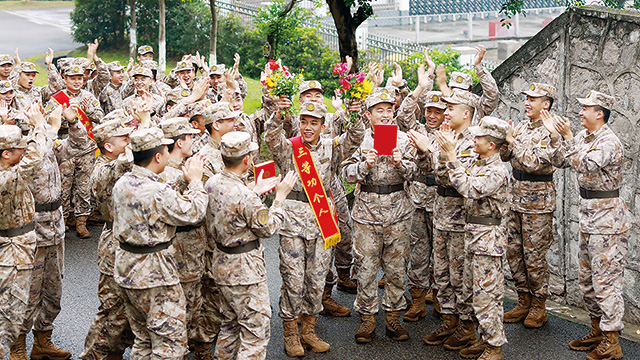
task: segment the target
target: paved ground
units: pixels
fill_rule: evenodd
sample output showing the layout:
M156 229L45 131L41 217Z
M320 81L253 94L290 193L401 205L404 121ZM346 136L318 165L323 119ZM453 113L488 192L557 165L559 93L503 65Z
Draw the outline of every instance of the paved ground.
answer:
M35 55L44 54L49 46L56 52L74 49L82 45L73 41L70 34L71 21L69 17L72 7L64 7L60 8L8 10L0 11L0 23L5 30L3 40L0 46L0 53L7 53L12 54L17 47L22 59Z
M67 232L66 259L62 311L57 320L53 339L60 346L71 351L75 360L82 350L85 336L98 305L96 292L98 279L96 250L100 227L90 227L93 237L86 240L77 239L73 232ZM439 327L439 322L430 316L417 323L406 324L411 336L410 340L402 343L395 342L384 336L384 316L382 312L377 315L377 336L372 343L358 346L352 338L359 324L359 318L353 315L346 318L333 318L321 317L318 322L317 329L318 334L333 346L328 354L309 354L304 358L317 359L461 359L456 353L443 350L442 347L431 347L424 344L420 338ZM548 324L539 329L533 330L526 329L520 324L509 324L506 328L509 344L503 348L507 359L584 359L585 353L569 351L567 343L578 335L582 336L588 331L586 327L551 316ZM277 239L273 238L264 241L266 248L266 258L269 289L274 316L271 323L272 336L268 349L268 359L286 359L283 348L281 319L277 316L279 291L281 281L278 270ZM623 349L626 359L640 359L640 345L623 340ZM344 305L351 307L356 296L334 291L334 297ZM30 348L33 336L28 335L28 348ZM508 303L505 308L510 309L513 305Z

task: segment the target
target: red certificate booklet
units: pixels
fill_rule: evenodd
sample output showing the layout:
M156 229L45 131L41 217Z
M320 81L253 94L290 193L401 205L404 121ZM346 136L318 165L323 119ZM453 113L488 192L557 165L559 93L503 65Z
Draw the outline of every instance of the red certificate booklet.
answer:
M374 148L377 152L378 155L392 155L392 151L397 145L397 136L398 126L395 124L376 124L375 127L374 144Z
M261 171L264 171L263 175L263 179L271 178L276 176L275 165L274 161L268 161L260 164L254 165L254 173L255 181L257 182L258 177Z

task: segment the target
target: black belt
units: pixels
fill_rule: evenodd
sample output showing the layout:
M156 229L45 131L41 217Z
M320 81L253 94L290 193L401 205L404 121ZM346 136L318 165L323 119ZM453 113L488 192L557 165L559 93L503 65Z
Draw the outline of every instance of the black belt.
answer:
M433 186L438 185L434 176L430 176L426 175L424 176L420 176L415 180L422 183L423 183L428 186Z
M35 204L35 211L38 212L48 212L53 211L58 209L61 205L62 204L61 199L59 199L55 201L50 203L42 204Z
M501 218L485 217L475 216L469 215L467 214L466 218L466 222L468 223L484 225L500 225L501 223Z
M448 187L445 187L438 185L437 190L438 195L445 197L455 197L459 198L463 197L456 189Z
M400 183L401 184L385 185L361 185L360 190L365 192L381 194L389 194L395 192L404 190L404 184Z
M553 180L553 174L543 175L534 174L526 173L520 171L516 169L513 169L513 177L517 180L523 181L540 182L552 182Z
M608 191L588 190L581 187L580 188L580 196L585 199L593 199L610 198L614 198L619 197L619 189Z
M216 242L217 248L221 251L228 254L240 254L248 252L253 250L259 248L260 244L260 240L259 239L252 241L245 244L233 247L226 247L221 244Z
M286 198L291 200L295 200L309 203L306 193L303 191L291 191L287 196Z
M172 244L173 238L169 242L161 243L154 246L135 246L124 242L120 242L119 245L121 249L132 253L141 254L155 253L168 248Z
M198 227L200 226L188 225L186 226L180 226L176 227L176 233L186 232L200 228Z
M14 237L22 235L34 230L35 226L33 221L31 222L26 224L20 227L4 230L0 230L0 237Z
M58 135L60 136L63 135L67 135L69 131L70 130L66 127L62 128L61 127L58 131Z
M113 221L105 221L105 222L107 229L113 229Z

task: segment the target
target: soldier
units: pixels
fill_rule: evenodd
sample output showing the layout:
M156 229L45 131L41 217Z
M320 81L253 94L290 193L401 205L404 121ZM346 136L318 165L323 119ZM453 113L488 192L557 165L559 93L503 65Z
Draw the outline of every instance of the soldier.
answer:
M363 125L360 121L345 133L332 139L320 137L325 125L326 106L310 102L302 105L300 116L299 131L301 136L288 140L283 133L283 118L280 110L266 123L265 140L281 173L298 169L296 159L309 158L318 167L312 180L306 183L297 182L285 201L286 220L280 232L280 271L283 282L281 292L279 316L283 319L285 350L288 356L293 357L305 355L301 342L316 352L327 352L331 347L314 333L317 316L322 309L322 293L331 259L331 249L326 249L323 234L317 222L315 213L303 187L318 186L322 183L322 194L316 193L315 200L328 199L325 189L329 184L340 163L351 155L362 141ZM281 110L291 107L291 101L285 97L281 97L277 103ZM300 315L302 323L301 336L298 332L296 321ZM293 141L302 146L297 146L294 155L294 146Z
M194 129L198 131L194 136L194 140L192 146L192 151L195 153L199 151L208 141L210 133L206 130L202 114L205 109L213 103L210 100L206 99L205 100L201 100L188 105L187 108L187 115L189 116L189 120L190 126Z
M498 104L499 95L499 91L496 83L490 72L485 69L482 65L482 61L486 52L486 48L482 45L475 48L477 55L474 59L474 67L483 91L482 96L473 95L473 106L477 109L471 124L477 124L482 117L490 115L495 109ZM473 82L472 75L460 72L452 72L450 80L447 86L445 68L442 64L437 68L436 79L437 83L440 89L445 95L449 94L453 91L462 91L471 92L471 86Z
M186 60L182 60L177 63L177 67L173 70L177 78L183 86L183 89L188 91L190 93L191 89L193 88L195 76L195 70L191 61Z
M114 279L123 290L127 316L136 338L131 353L132 358L160 357L166 359L182 359L187 351L187 337L185 323L185 299L173 257L175 252L172 241L176 226L194 225L203 220L207 205L207 196L202 184L202 161L200 157L190 159L183 169L184 179L189 183L185 192L181 194L162 182L159 175L164 170L169 159L167 146L173 142L164 138L162 130L154 128L136 130L130 135L134 161L133 169L117 181L113 189L114 218L113 227L114 238L120 243L116 253Z
M553 242L553 212L555 208L556 193L553 178L554 169L547 156L547 148L550 141L549 133L543 126L540 114L542 110L550 111L555 95L555 88L549 84L533 83L529 90L521 92L526 95L525 108L529 121L523 121L510 131L506 139L508 145L501 148L502 161L509 161L513 169L513 179L511 179L511 199L512 209L508 214L506 223L509 237L507 252L507 257L518 294L518 303L515 308L504 314L504 321L508 323L523 321L526 327L541 327L547 320L545 301L549 294L548 286L549 274L546 254Z
M143 45L138 47L137 52L137 60L140 62L147 60L153 60L154 58L154 52L152 47L148 45Z
M95 162L95 143L87 137L83 142L70 142L64 157L59 156L58 160L62 183L62 199L66 228L75 225L77 235L81 238L89 238L90 234L86 228L86 220L92 212L90 178ZM79 110L78 117L68 118L66 111L60 133L64 136L68 131L68 123L77 121L79 117L83 117L83 121L93 124L99 124L104 116L104 111L100 108L99 101L89 92L82 88L84 70L82 66L71 65L66 68L64 77L66 89L54 94L45 107L47 115L59 105L65 105L69 107L74 104L78 105Z
M150 92L150 86L152 82L152 74L150 69L140 66L133 70L133 83L136 89L136 93L124 99L124 103L131 108L133 99L142 98L149 102L150 99L151 113L152 118L160 118L164 112L164 98L161 96Z
M61 310L61 304L64 250L64 237L65 231L61 203L61 184L60 175L54 149L64 146L56 137L61 124L62 107L60 106L50 116L51 125L48 129L46 140L43 146L43 158L35 176L29 185L35 201L35 213L34 220L37 239L33 268L30 284L30 295L21 332L23 338L33 328L34 342L30 357L34 359L40 359L44 358L65 360L71 357L71 353L55 346L50 339L53 328L53 322ZM25 360L29 358L24 347L19 341L12 349L11 358ZM86 137L86 130L81 126L73 128L72 135ZM74 109L66 109L73 113Z
M126 148L129 144L129 135L134 128L123 125L129 123L129 118L124 110L120 109L107 115L103 124L97 126L94 130L94 138L100 150L100 154L96 160L96 164L90 179L92 192L96 207L105 221L98 243L98 269L100 274L98 286L99 309L94 318L86 338L83 352L78 358L91 360L104 359L121 359L125 349L133 344L133 336L125 312L124 298L121 290L114 279L115 254L118 242L113 236L113 223L114 215L112 195L113 186L124 174L130 171L133 165L133 158L131 150ZM147 127L149 120L139 123L140 127Z
M194 348L194 359L200 359L211 358L211 344L198 337L197 331L202 299L201 279L204 273L204 257L206 242L206 234L205 227L201 224L196 225L184 226L177 226L173 244L175 251L173 259L177 267L186 302L186 316L187 336L189 340L189 345ZM184 179L181 169L185 159L192 155L193 136L197 134L198 130L191 127L186 118L179 117L163 120L160 125L166 139L173 140L173 144L168 145L170 158L168 163L161 175L162 180L179 193L184 193L188 184Z
M260 243L260 238L270 238L276 233L284 221L285 216L283 202L297 180L297 176L291 170L282 181L271 178L263 189L270 191L273 185L276 190L275 200L268 210L255 191L261 186L262 180L252 191L245 185L242 176L253 166L252 153L257 146L247 133L234 131L223 135L221 142L221 151L225 169L207 182L206 189L209 195L209 202L207 214L207 226L211 241L215 243L212 264L218 265L210 270L221 293L221 311L223 318L220 334L216 343L215 359L266 359L266 346L270 337L270 323L271 311L264 258L264 248Z
M482 341L460 351L460 355L466 358L479 356L481 360L503 360L502 346L507 342L502 321L503 315L504 277L502 262L507 240L506 227L501 225L501 220L506 216L508 209L508 173L500 158L499 151L509 131L509 123L493 117L483 117L479 126L469 127L469 131L474 137L474 151L477 155L472 164L468 166L459 161L456 155L456 133L446 124L436 134L436 140L441 150L438 166L445 166L449 169L448 176L453 187L465 197L466 221L465 229L464 296L463 301L473 308L473 315L479 325Z
M48 84L42 87L36 86L34 84L36 76L39 73L35 64L30 62L22 62L17 69L17 79L14 85L15 91L15 98L12 106L17 110L21 110L31 105L36 99L45 104L54 93L62 89L64 85L61 80L55 67L52 63L53 57L53 49L44 57L47 65Z
M29 297L30 283L36 249L37 236L34 225L35 208L34 199L29 187L41 164L45 140L44 119L38 107L34 106L29 111L29 124L35 127L30 137L23 137L20 128L14 125L0 125L0 245L0 306L0 356L4 357L10 351L15 354L18 349L26 349L25 336L20 334Z
M358 287L354 308L360 314L361 324L355 336L356 342L363 343L370 342L375 334L375 315L378 311L378 298L375 278L381 265L386 279L382 307L386 311L385 319L386 335L397 341L409 339L408 333L399 322L400 311L406 308L405 291L406 258L409 248L409 233L414 207L404 187L404 182L412 180L417 170L417 166L413 160L415 154L405 133L398 132L397 144L392 156L378 156L373 146L374 126L378 124L387 124L393 121L395 98L384 88L378 88L367 98L365 116L371 125L365 132L365 136L359 148L342 167L342 175L346 182L359 185L356 190L352 214L354 225L354 253L358 270L357 275Z
M24 117L17 110L11 106L14 98L14 88L10 81L0 81L0 124L15 125L20 123L24 123L24 119L18 119Z
M12 57L10 55L6 54L0 54L0 81L8 81L11 74L14 68L14 61Z
M220 98L218 89L218 85L223 84L224 82L225 64L215 64L210 67L209 72L209 80L210 88L206 96L210 100L213 102L217 102Z
M441 309L443 323L438 329L424 337L423 341L430 345L436 345L444 343L444 348L452 350L459 350L472 344L477 340L475 330L475 326L472 320L473 310L464 304L465 295L463 291L464 245L466 211L464 207L464 197L453 187L448 175L449 170L442 162L438 162L439 151L437 149L430 155L435 166L436 180L438 184L434 210L433 255L434 279L438 290L437 299ZM470 166L474 160L474 137L468 130L475 112L473 94L469 92L452 92L451 97L441 98L447 105L445 112L445 118L450 127L457 135L456 156L463 165Z
M573 137L568 119L543 113L543 123L551 133L550 149L554 166L562 168L572 167L577 174L577 179L580 190L579 213L579 279L584 301L591 318L592 330L585 337L570 342L571 349L581 351L593 350L587 356L588 360L621 359L623 355L618 338L623 329L624 302L622 294L624 271L627 262L628 240L628 231L631 226L631 216L623 199L618 196L622 181L624 154L623 145L607 124L615 101L614 97L595 91L590 91L586 98L577 98L582 107L580 112L581 124L585 129Z
M125 80L124 68L119 61L114 61L107 64L110 75L110 83L103 89L98 97L103 111L107 114L117 109L124 109L124 100L123 91L125 87L123 84Z

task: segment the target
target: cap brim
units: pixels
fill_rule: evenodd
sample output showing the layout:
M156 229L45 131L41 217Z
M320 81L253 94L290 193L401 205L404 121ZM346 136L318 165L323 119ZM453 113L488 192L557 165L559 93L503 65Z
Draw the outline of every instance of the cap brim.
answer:
M242 112L243 111L235 111L233 112L232 112L228 115L223 117L218 120L219 121L230 119L234 119L238 117Z
M31 73L39 73L39 71L35 70L22 70L22 72Z
M174 140L170 139L162 139L162 144L165 145L170 145L174 143Z
M251 152L255 151L259 149L259 145L256 143L255 142L251 142L249 148L249 152Z
M115 67L117 68L112 68L108 70L110 71L119 71L124 69L124 67Z
M469 86L463 87L463 86L456 84L449 84L448 87L451 88L457 88L465 90L467 90L471 87Z
M442 97L441 100L446 103L455 104L460 104L463 102L457 101L451 97Z
M477 136L486 136L487 134L488 133L484 132L480 126L471 126L473 127L469 127L469 131L472 135Z
M200 133L200 130L198 129L188 129L190 130L186 130L181 134L188 135L195 135Z
M588 98L576 98L578 102L582 105L587 106L594 106L598 105L597 103Z
M26 136L23 136L18 144L19 145L14 146L14 148L22 149L27 147L27 143L28 139Z
M533 97L539 97L548 96L548 95L540 93L530 90L528 91L522 91L521 94Z
M13 64L13 62L11 61L2 61L4 62L0 62L0 66L6 64Z
M134 128L132 127L127 127L120 129L121 130L115 132L112 136L112 137L130 135L134 130Z
M446 109L446 104L434 103L425 103L425 108L432 107L434 107L440 109Z

